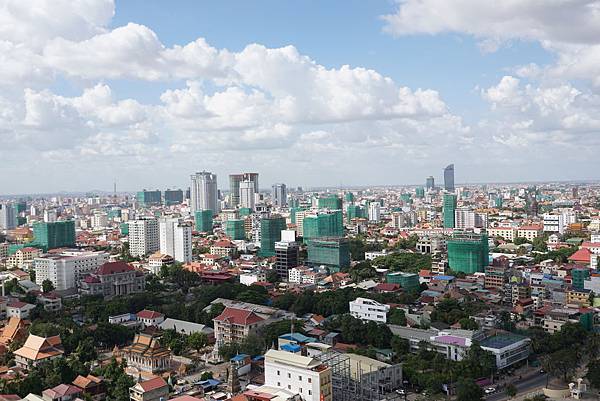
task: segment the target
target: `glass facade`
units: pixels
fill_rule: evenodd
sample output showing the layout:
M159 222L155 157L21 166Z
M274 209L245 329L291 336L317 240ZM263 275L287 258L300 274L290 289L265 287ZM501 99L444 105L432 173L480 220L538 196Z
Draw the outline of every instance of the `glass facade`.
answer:
M386 283L396 284L400 285L404 291L409 292L417 292L419 289L419 276L413 273L397 272L391 272L386 275Z
M200 211L195 211L195 227L196 231L209 233L213 233L213 214L212 210L204 210Z
M286 229L286 222L284 217L271 217L262 219L260 227L261 231L261 247L259 255L263 257L268 257L275 256L275 243L281 240L281 231Z
M455 212L457 203L456 194L444 194L443 199L443 228L455 228Z
M161 205L162 201L161 190L149 191L144 190L137 192L136 197L137 202L143 207L156 206Z

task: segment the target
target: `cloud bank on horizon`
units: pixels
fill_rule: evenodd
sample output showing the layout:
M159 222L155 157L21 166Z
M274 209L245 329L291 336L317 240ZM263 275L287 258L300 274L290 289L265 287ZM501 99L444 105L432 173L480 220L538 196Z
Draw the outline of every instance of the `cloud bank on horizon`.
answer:
M203 168L223 174L240 170L257 170L269 179L303 185L415 183L452 161L458 165L457 180L463 176L475 181L510 181L535 178L546 179L600 178L595 164L600 142L600 1L514 0L497 3L473 0L408 0L397 3L388 15L381 16L383 34L402 40L405 36L457 34L475 37L484 56L516 41L535 41L556 58L550 65L506 65L506 74L493 86L476 89L487 109L484 117L469 125L466 116L455 114L436 88L413 88L370 69L342 64L335 68L327 68L292 45L274 49L254 42L237 52L215 47L203 38L167 47L150 27L134 23L112 28L111 23L116 11L113 0L0 0L0 155L1 193L41 192L56 189L81 190L105 187L117 176L126 189L184 183L189 173ZM122 97L110 84L117 81L165 88L154 103L142 97Z

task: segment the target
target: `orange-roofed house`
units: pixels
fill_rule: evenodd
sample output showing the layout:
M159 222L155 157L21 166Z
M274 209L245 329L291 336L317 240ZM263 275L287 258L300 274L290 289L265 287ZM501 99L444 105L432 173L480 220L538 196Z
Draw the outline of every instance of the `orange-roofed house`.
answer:
M42 363L63 357L64 351L61 340L59 336L46 337L42 337L30 334L23 346L14 352L15 358L15 362L18 367L26 369L30 366L37 366Z
M28 329L31 323L27 320L16 317L12 317L8 319L8 323L4 326L0 335L0 344L6 347L9 347L11 343L19 341L26 338Z
M106 395L106 390L105 385L103 379L89 374L85 376L78 375L71 384L81 389L82 393L88 395L95 401L101 401L105 399Z
M154 378L140 382L130 388L130 397L131 401L162 401L168 399L169 391L169 387L165 380L160 377L156 377Z

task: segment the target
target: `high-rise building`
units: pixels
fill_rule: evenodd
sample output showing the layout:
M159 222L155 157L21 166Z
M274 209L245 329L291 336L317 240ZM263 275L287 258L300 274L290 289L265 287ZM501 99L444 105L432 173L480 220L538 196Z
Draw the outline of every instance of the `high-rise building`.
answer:
M355 197L353 193L351 192L346 192L345 197L345 201L350 204L353 204L355 200Z
M417 198L421 199L425 197L425 189L422 187L417 187L415 190L415 194L416 198Z
M184 203L183 202L184 195L182 190L180 189L176 190L172 190L168 189L164 191L164 202L166 206L178 204Z
M129 229L128 235L129 241L130 254L135 257L144 256L157 251L160 249L160 241L158 220L151 218L146 218L142 219L128 221Z
M310 266L319 266L323 265L331 270L331 272L337 272L341 269L350 265L350 258L349 243L347 238L327 237L323 238L312 239L308 241L308 257L307 264Z
M285 218L277 215L273 215L270 217L261 219L260 224L260 244L261 248L259 254L263 257L268 257L275 256L275 243L281 240L281 231L286 229L286 225Z
M282 236L281 241L275 242L275 253L276 259L275 268L279 277L283 281L287 281L288 279L289 270L299 265L299 245L295 240L295 231L291 230L283 230L281 234Z
M430 176L426 178L426 184L425 186L427 191L431 190L435 188L435 184L434 177L432 176Z
M106 212L102 212L98 211L98 212L94 213L92 217L92 228L95 229L99 229L104 228L108 226L108 215Z
M342 208L342 199L336 195L328 195L330 196L319 197L317 201L317 205L319 209L341 210Z
M346 212L347 214L347 222L350 223L352 219L358 218L362 218L366 217L365 215L365 211L364 207L357 205L348 205Z
M209 172L203 171L190 176L191 178L191 200L190 204L192 212L200 210L210 210L214 213L219 213L219 207L217 185L217 175Z
M487 214L481 213L465 208L459 208L455 210L455 228L465 230L463 229L484 228L487 226Z
M258 180L259 174L257 173L243 173L239 174L229 174L230 190L230 207L235 207L239 205L240 201L240 186L241 182L246 181L252 181L254 186L254 193L259 193L259 184Z
M137 192L136 199L139 205L143 207L157 206L161 205L162 201L162 196L160 190L148 191L144 189L144 190Z
M272 202L274 206L279 207L283 207L287 206L287 190L286 185L282 183L272 185Z
M449 267L453 270L470 274L477 272L483 272L485 268L489 263L489 251L488 236L485 234L478 234L463 232L456 232L451 239L447 241Z
M6 203L0 205L0 230L10 230L15 228L17 220L16 217L15 209L12 204Z
M341 210L337 210L333 211L330 211L326 213L320 212L316 214L309 215L305 215L302 221L302 234L305 244L311 239L326 237L341 237L344 235L343 222L343 215Z
M249 209L253 211L255 207L255 187L253 182L249 180L246 180L239 183L239 198L240 200L239 205L243 208Z
M48 222L38 222L33 224L34 243L46 250L51 249L65 247L71 247L75 246L76 239L75 230L75 222L72 220L62 220L64 221Z
M449 192L454 192L455 188L454 181L454 164L449 164L451 165L446 166L443 172L444 178L444 189Z
M443 197L443 228L455 228L455 213L457 202L457 198L455 194L450 194L446 193Z
M380 203L378 202L370 202L369 205L368 216L369 214L369 221L374 222L379 222L381 218Z
M159 222L160 253L172 256L175 261L184 263L191 262L192 258L192 228L190 224L182 222L179 218L161 218Z
M244 224L244 220L240 219L228 219L225 223L225 234L232 240L243 240L246 238L246 234Z
M197 231L202 232L209 233L209 234L213 232L213 214L212 210L204 210L200 211L195 211L195 227Z

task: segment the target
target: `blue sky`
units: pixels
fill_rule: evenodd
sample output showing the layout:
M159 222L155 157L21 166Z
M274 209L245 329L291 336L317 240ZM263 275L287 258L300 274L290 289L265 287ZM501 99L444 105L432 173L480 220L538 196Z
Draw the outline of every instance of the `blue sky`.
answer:
M413 35L397 39L384 33L381 16L394 12L395 2L386 0L310 1L228 1L208 2L192 1L127 0L117 1L116 14L111 26L116 27L134 22L151 27L166 45L186 43L203 36L212 46L239 51L250 43L259 43L273 48L291 45L328 68L338 68L343 65L371 68L405 85L415 88L437 88L454 112L464 115L467 120L479 119L485 108L475 87L487 87L494 84L513 67L533 62L544 65L552 61L554 57L546 51L536 42L518 40L494 53L484 55L477 46L476 40L467 35L454 33L439 35ZM137 93L143 89L128 83L119 84L123 96L129 96L128 85ZM161 87L148 87L148 96L160 96Z
M17 0L0 0L0 36L3 58L0 67L0 137L1 175L11 177L0 193L47 192L65 190L110 189L116 176L122 189L185 186L190 172L206 169L217 173L224 188L227 174L246 170L259 171L264 185L277 181L301 186L401 184L419 183L429 174L440 177L442 167L454 162L458 183L582 179L599 179L595 158L599 146L600 65L600 13L592 13L599 0L568 1L543 4L535 0L501 3L485 0L255 1L39 0L31 7Z

